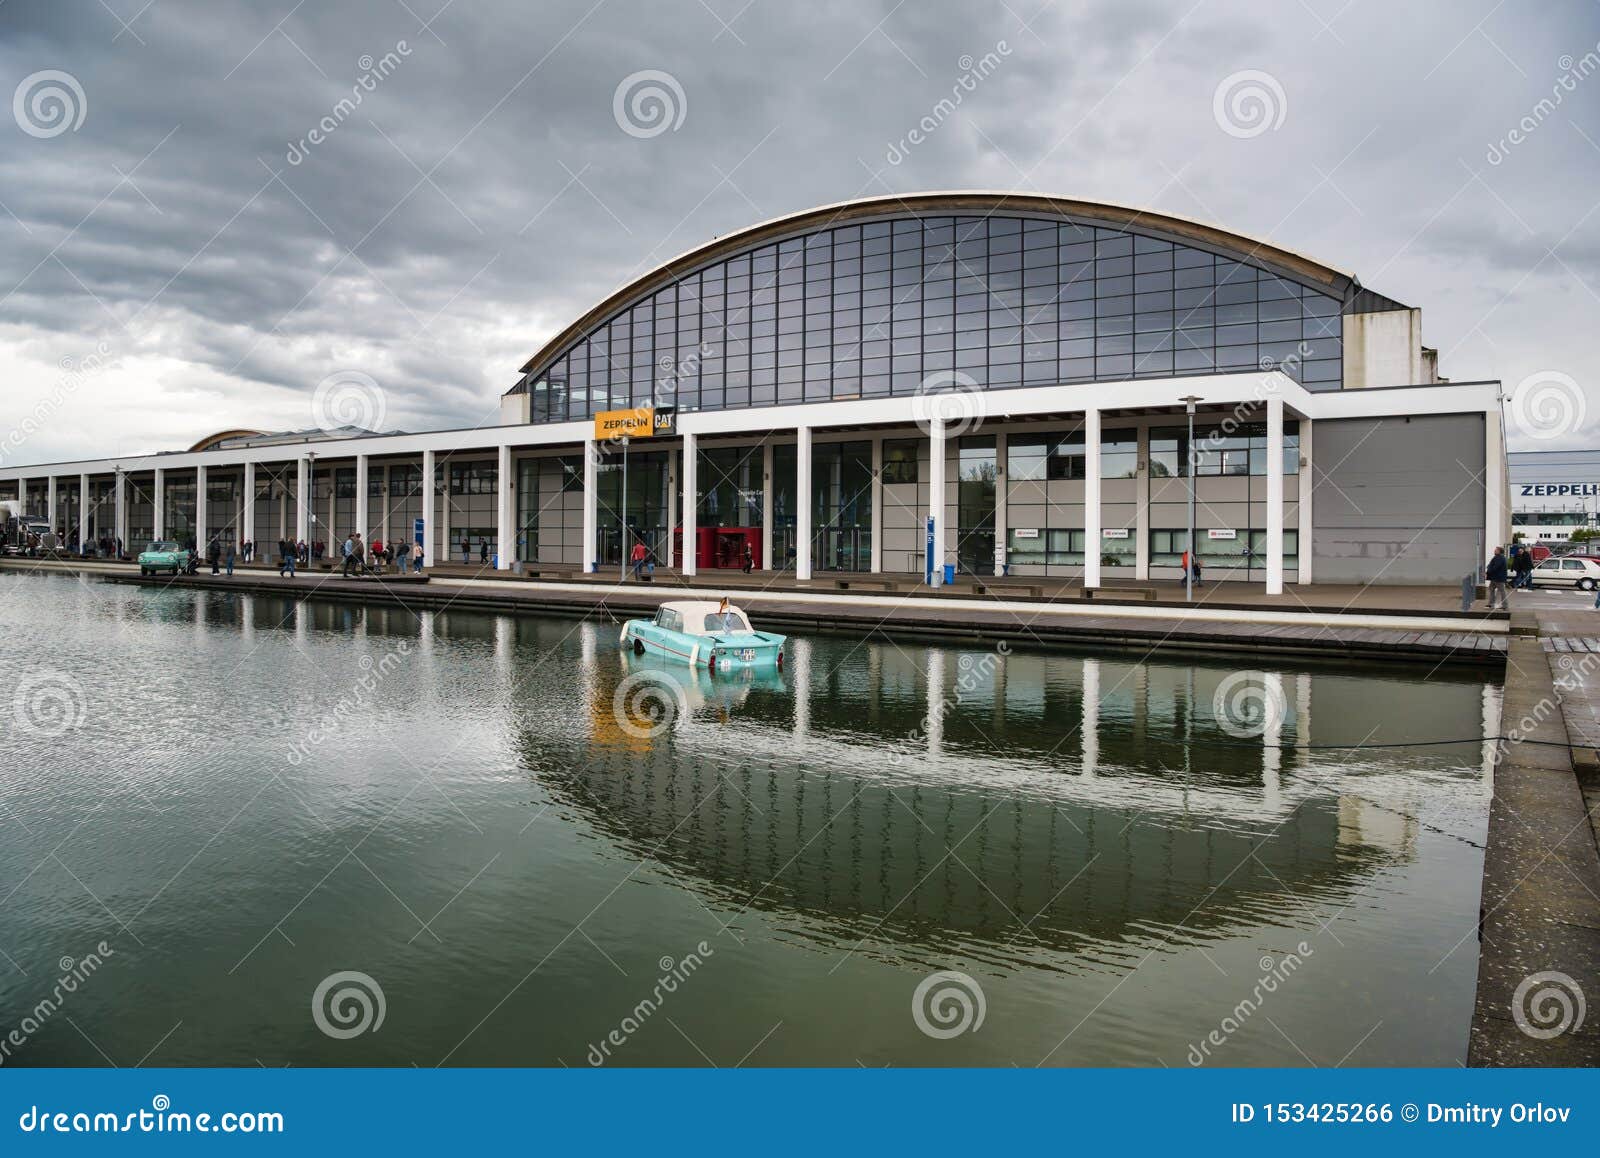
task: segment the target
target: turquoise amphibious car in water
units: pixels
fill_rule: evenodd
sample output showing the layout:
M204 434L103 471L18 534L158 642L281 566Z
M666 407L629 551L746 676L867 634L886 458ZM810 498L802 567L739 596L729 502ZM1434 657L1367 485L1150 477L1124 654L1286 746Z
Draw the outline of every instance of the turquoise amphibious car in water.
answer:
M745 614L725 601L676 601L662 604L653 619L636 619L625 622L621 635L621 644L638 655L653 655L713 671L767 665L781 667L785 636L753 630Z

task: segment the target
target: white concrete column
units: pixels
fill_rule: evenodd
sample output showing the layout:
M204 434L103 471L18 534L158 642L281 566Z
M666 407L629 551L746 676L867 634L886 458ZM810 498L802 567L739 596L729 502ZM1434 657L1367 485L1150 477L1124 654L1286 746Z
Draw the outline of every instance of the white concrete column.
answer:
M422 541L424 566L431 566L437 561L435 527L437 518L435 488L435 456L433 450L425 450L422 455L420 488L421 492L420 510L423 523ZM411 536L407 535L407 543L411 543Z
M254 462L246 462L243 466L241 528L240 532L241 540L253 542L256 538L255 509L256 483Z
M1084 556L1083 587L1098 588L1101 584L1101 557L1103 544L1101 509L1101 414L1097 408L1089 408L1084 414L1085 457Z
M391 531L391 510L393 502L392 479L393 469L391 465L385 464L378 467L381 482L379 526L380 538L391 550L394 546Z
M876 574L882 572L883 506L883 441L881 436L875 436L871 442L871 506L872 535L870 554L870 572Z
M208 533L207 503L206 499L208 479L208 468L202 464L196 467L194 534L196 549L204 558L209 540Z
M497 488L497 570L509 570L516 552L515 537L515 522L513 502L514 490L512 476L513 463L510 445L501 445L498 449Z
M121 540L125 550L127 546L127 516L126 479L119 467L115 474L115 491L114 495L115 513L115 537Z
M47 521L49 525L49 529L53 534L57 529L58 507L58 489L56 476L50 474L47 478Z
M1284 429L1283 399L1275 396L1267 398L1267 477L1267 526L1266 595L1277 595L1283 592L1284 489L1283 484Z
M1149 551L1151 474L1149 448L1149 425L1140 425L1137 435L1137 464L1135 486L1135 504L1136 566L1135 579L1140 580L1149 580L1150 555Z
M797 481L795 501L796 515L795 531L796 543L796 581L809 581L812 577L812 428L800 425L797 429Z
M79 474L78 532L79 554L85 553L90 541L90 477L86 474Z
M436 496L439 512L439 534L437 542L440 549L437 558L439 562L448 562L454 557L455 545L452 539L452 526L450 494L450 462L448 456L439 465L441 495ZM431 555L427 562L433 563L435 559Z
M935 415L929 418L929 479L927 516L933 519L933 538L932 551L933 567L932 584L939 585L942 581L942 572L945 550L946 498L945 494L946 456L944 423L941 417Z
M683 449L680 470L682 522L681 551L681 574L687 578L697 575L696 556L696 541L698 530L698 437L690 432L683 435Z
M596 569L598 518L598 460L599 448L593 438L584 440L583 536L581 562L584 573L594 573ZM694 436L686 434L686 444L692 444Z
M763 482L762 535L764 569L771 571L779 571L779 566L773 557L774 531L774 447L769 437L763 441L762 452L762 478Z
M335 541L342 543L352 528L339 528L335 526L337 506L337 471L332 464L325 462L324 469L330 483L327 499L326 523L320 537L327 546L327 550L332 554ZM314 471L312 484L314 488Z
M1004 431L996 433L995 529L995 558L993 573L997 578L1005 574L1005 564L1008 560L1008 510L1009 488L1008 459L1008 434Z
M159 540L166 538L165 529L165 470L161 468L155 468L153 474L153 520L152 535L154 539Z
M1309 418L1302 418L1299 423L1300 458L1306 464L1300 468L1297 492L1298 535L1297 556L1297 584L1306 585L1313 583L1313 496L1314 492L1313 423Z
M678 483L681 467L681 454L678 448L669 448L667 452L667 484L666 488L667 514L666 518L667 540L661 549L667 553L663 563L670 568L673 536L678 525L679 511L679 496Z
M370 542L369 459L368 455L358 454L355 459L356 476L355 481L355 530L361 534L364 542Z
M1505 452L1501 412L1497 409L1485 411L1485 536L1479 558L1473 564L1481 570L1485 560L1492 556L1494 547L1508 543L1510 532L1506 507L1508 489L1505 473Z
M297 540L309 540L309 518L311 511L312 496L310 490L311 475L309 459L302 457L296 461L296 513L295 536Z

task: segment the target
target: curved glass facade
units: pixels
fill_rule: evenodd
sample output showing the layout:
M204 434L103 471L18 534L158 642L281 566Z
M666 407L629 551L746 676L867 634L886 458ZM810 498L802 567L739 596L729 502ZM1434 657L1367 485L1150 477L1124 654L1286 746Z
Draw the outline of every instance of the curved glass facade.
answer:
M1143 234L1053 218L902 215L802 234L719 260L629 305L524 379L533 422L574 420L625 406L674 403L682 410L725 409L913 394L929 375L994 388L1245 371L1275 365L1314 390L1337 389L1342 380L1340 300L1247 263Z

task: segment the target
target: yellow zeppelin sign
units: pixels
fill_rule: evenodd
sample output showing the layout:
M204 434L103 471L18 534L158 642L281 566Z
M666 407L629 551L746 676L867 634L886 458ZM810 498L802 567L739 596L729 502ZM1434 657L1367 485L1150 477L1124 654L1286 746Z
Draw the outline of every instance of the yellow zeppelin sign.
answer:
M602 440L622 437L637 438L653 437L654 432L654 409L650 407L640 407L600 412L595 418L595 437Z

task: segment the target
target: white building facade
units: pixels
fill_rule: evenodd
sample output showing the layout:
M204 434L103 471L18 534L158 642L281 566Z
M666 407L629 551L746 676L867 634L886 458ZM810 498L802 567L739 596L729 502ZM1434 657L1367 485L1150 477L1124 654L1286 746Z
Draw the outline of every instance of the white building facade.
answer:
M179 453L0 468L0 498L19 498L74 543L224 536L270 547L282 536L335 544L355 529L386 542L421 540L429 562L487 555L502 569L585 572L619 567L637 541L689 574L745 562L804 581L826 573L1061 577L1093 588L1122 579L1177 579L1194 491L1195 550L1211 578L1249 579L1276 593L1288 582L1453 582L1511 534L1499 383L1438 380L1436 352L1420 345L1420 313L1361 287L1354 277L1291 252L1184 219L1097 203L1016 194L947 193L860 200L798 213L717 239L623 286L556 335L525 363L494 427L406 434L227 432ZM597 419L636 407L664 417L650 437L608 438Z

